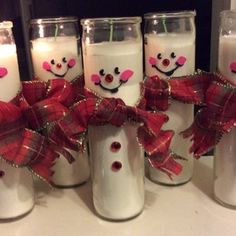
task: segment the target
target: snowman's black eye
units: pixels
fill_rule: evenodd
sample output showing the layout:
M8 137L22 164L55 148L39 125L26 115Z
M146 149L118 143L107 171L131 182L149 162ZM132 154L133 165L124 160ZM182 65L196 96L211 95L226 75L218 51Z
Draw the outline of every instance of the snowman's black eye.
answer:
M51 61L51 64L55 65L53 64L55 64L55 60L53 58Z
M171 58L175 58L176 56L174 52L173 52L170 54Z
M63 57L62 60L62 62L67 63L67 61L65 57Z
M161 53L158 53L157 56L158 59L162 59L162 57Z
M118 75L119 74L120 74L119 68L117 67L115 67L114 72L114 73Z
M104 69L101 69L99 72L100 75L103 76L105 75L105 73Z

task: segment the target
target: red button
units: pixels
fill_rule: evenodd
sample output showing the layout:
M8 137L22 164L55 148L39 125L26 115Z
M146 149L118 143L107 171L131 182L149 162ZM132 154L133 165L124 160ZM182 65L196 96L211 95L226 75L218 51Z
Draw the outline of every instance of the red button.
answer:
M122 145L118 142L116 141L112 143L111 146L111 150L112 152L116 152L120 150L121 146Z
M111 167L114 172L115 172L119 171L122 167L122 163L118 161L114 161L116 162L113 162Z

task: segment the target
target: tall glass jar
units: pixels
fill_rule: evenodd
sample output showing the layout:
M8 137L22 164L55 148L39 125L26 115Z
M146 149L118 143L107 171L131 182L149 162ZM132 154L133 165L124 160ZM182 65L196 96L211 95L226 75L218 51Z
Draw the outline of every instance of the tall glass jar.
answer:
M147 76L152 76L157 75L161 78L167 80L171 79L173 77L191 74L195 71L195 27L194 18L196 14L194 11L185 11L181 12L151 13L144 14L145 22L144 38L145 50L145 72ZM179 160L184 169L181 174L170 179L165 173L150 166L149 169L149 176L151 180L158 183L170 185L177 185L185 183L191 179L193 172L193 160L192 155L189 154L189 150L191 143L182 138L179 134L179 132L184 130L191 125L194 116L193 105L189 104L185 104L171 99L169 110L165 113L169 116L169 121L164 125L164 129L170 129L176 132L171 144L171 149L180 156L187 160Z
M34 199L33 180L32 176L30 172L27 168L16 168L11 166L2 159L0 161L0 219L9 219L18 217L30 212L34 205ZM13 36L12 31L13 23L8 21L0 22L0 90L0 101L8 102L14 98L21 89L20 84L20 80L18 64L16 51L16 47Z
M236 209L236 171L235 173L236 165L236 147L235 143L236 137L236 128L233 128L229 133L224 135L217 146L216 145L214 156L215 156L214 163L214 193L216 200L223 204L225 206ZM219 42L218 70L235 88L236 84L236 53L235 49L236 45L236 11L224 11L220 13L221 18L220 29Z
M144 155L136 140L137 126L127 123L121 128L109 125L103 126L89 127L89 138L92 175L93 200L96 211L99 215L107 219L116 220L123 220L134 217L142 211L144 203ZM83 27L83 35L82 39L85 80L85 85L98 94L104 97L110 97L121 98L128 105L135 106L140 96L140 83L143 79L142 52L142 38L140 28L141 17L127 17L125 18L108 18L86 19L80 20Z
M61 17L59 18L34 19L30 21L30 35L31 53L35 78L46 81L53 79L58 79L63 78L69 81L73 80L82 75L83 72L82 67L82 62L78 24L78 19L75 17ZM56 186L65 187L76 186L88 180L90 171L89 169L87 153L80 154L71 150L67 150L74 156L75 160L72 164L69 164L65 158L61 157L57 160L54 169L53 181Z

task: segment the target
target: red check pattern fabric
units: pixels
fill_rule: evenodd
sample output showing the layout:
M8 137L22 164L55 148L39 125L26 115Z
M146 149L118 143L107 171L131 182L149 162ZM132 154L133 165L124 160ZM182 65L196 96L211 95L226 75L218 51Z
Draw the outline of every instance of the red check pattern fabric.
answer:
M54 151L52 146L48 140L45 137L34 131L26 128L27 124L23 116L20 108L10 102L8 103L0 101L0 156L11 165L19 167L27 167L34 173L42 179L51 184L51 177L53 173L51 169L58 154Z
M189 128L182 132L182 135L186 138L191 137L193 144L190 151L191 151L197 159L203 154L214 148L224 134L229 132L234 127L236 120L236 89L231 86L227 81L228 80L220 75L213 74L215 75L210 75L214 80L209 87L206 92L206 105L200 110L195 118L194 122Z
M177 77L170 78L169 80L165 80L161 79L157 76L150 77L146 79L142 85L142 90L143 98L145 101L147 110L154 110L165 111L168 109L170 102L170 98L174 99L181 102L186 103L198 104L199 105L204 103L205 99L205 93L212 79L209 73L204 72L200 72L192 75Z

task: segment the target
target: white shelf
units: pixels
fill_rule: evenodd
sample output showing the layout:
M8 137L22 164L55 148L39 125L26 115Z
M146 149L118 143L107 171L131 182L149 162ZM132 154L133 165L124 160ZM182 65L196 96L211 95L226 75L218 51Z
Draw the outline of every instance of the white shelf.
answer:
M89 183L73 189L52 190L42 183L36 183L36 205L32 212L23 218L10 222L4 223L0 223L0 236L111 236L189 236L236 236L236 211L223 207L213 200L213 175L212 173L213 157L204 157L195 162L195 172L191 182L181 186L173 187L160 186L146 179L146 199L144 211L137 217L131 220L123 222L109 222L101 219L94 214L91 198L91 192Z

